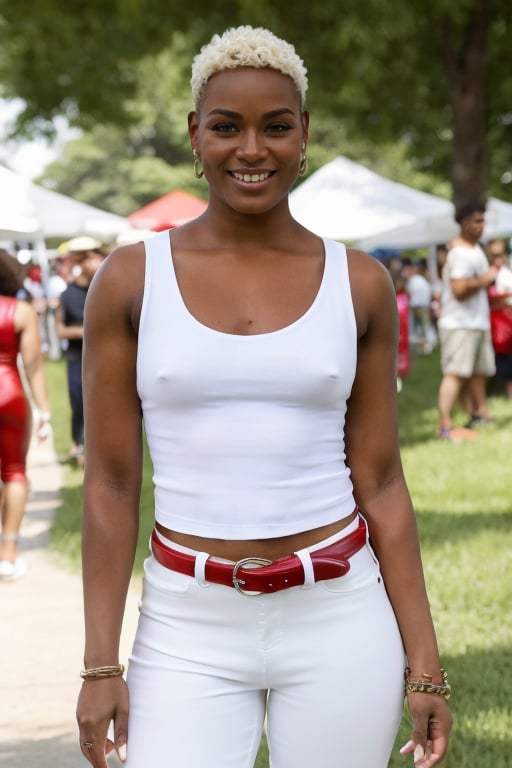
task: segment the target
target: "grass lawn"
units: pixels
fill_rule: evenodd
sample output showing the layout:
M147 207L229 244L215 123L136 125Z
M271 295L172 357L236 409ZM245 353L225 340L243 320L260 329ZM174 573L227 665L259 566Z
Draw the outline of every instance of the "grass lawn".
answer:
M435 435L437 421L436 400L440 377L438 356L434 355L415 358L400 395L400 428L404 468L417 512L426 578L444 666L448 670L453 690L454 731L449 756L443 765L449 768L509 768L512 751L512 709L510 705L510 692L512 681L512 500L511 485L512 429L512 403L495 394L488 401L496 423L481 430L480 441L456 444L438 440ZM81 472L70 465L62 493L63 503L57 514L53 531L53 548L65 558L71 568L79 568L81 497ZM65 462L69 441L69 415L63 362L48 362L47 366L56 448L59 456ZM140 573L152 524L152 495L150 463L148 457L141 503L141 527L135 570ZM412 765L412 760L402 758L396 751L409 737L410 725L406 711L389 768ZM267 768L269 762L264 740L255 768ZM456 421L463 424L464 416L460 412Z

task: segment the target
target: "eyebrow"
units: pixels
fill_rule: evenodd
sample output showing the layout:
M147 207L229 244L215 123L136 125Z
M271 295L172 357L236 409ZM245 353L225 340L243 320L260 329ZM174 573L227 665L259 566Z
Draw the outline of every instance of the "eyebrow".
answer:
M289 108L284 107L282 108L276 109L264 114L263 117L266 119L277 117L286 114L290 115L295 116L295 112ZM235 118L239 118L242 116L238 113L230 110L219 108L211 110L208 114L208 116L219 115L226 117Z

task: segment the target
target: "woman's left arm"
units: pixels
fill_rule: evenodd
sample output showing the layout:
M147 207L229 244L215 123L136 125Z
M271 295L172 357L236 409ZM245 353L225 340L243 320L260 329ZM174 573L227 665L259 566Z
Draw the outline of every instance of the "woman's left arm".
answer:
M20 339L19 349L25 373L33 399L38 410L38 419L36 430L38 439L43 440L48 437L50 414L43 354L41 344L37 314L33 306L25 301L18 301L15 314L15 327Z
M383 578L399 627L412 677L420 677L424 673L432 676L431 683L442 685L441 664L424 579L415 514L402 469L399 441L396 372L396 358L398 343L398 324L396 296L389 274L375 259L361 252L349 251L351 287L359 335L357 372L347 411L345 433L347 463L350 468L356 501L367 520L371 542L379 560ZM403 753L416 751L417 765L427 768L439 762L445 755L452 718L446 702L439 694L415 693L407 694L413 721L411 740L405 747ZM420 759L421 747L426 752L425 757Z

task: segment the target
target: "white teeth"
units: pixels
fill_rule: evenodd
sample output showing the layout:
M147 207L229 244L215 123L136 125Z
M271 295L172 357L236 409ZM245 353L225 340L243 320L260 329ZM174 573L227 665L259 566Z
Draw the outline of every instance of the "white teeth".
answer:
M233 172L233 176L238 180L246 182L257 182L262 181L269 177L270 173L252 174L244 174Z

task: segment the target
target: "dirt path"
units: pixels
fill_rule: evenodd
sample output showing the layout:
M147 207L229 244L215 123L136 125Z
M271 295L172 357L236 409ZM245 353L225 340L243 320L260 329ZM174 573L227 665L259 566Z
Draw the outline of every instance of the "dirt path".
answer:
M49 532L53 515L59 504L59 493L64 469L57 463L52 444L40 446L32 444L29 456L29 475L32 491L21 531L20 551L28 563L28 573L21 579L13 583L0 582L0 767L6 768L83 768L88 765L77 747L77 728L74 715L77 694L80 686L79 674L83 649L82 599L80 577L62 567L48 551ZM122 658L126 660L135 628L138 595L135 587L129 596L122 646ZM112 767L122 765L114 759L109 762Z

